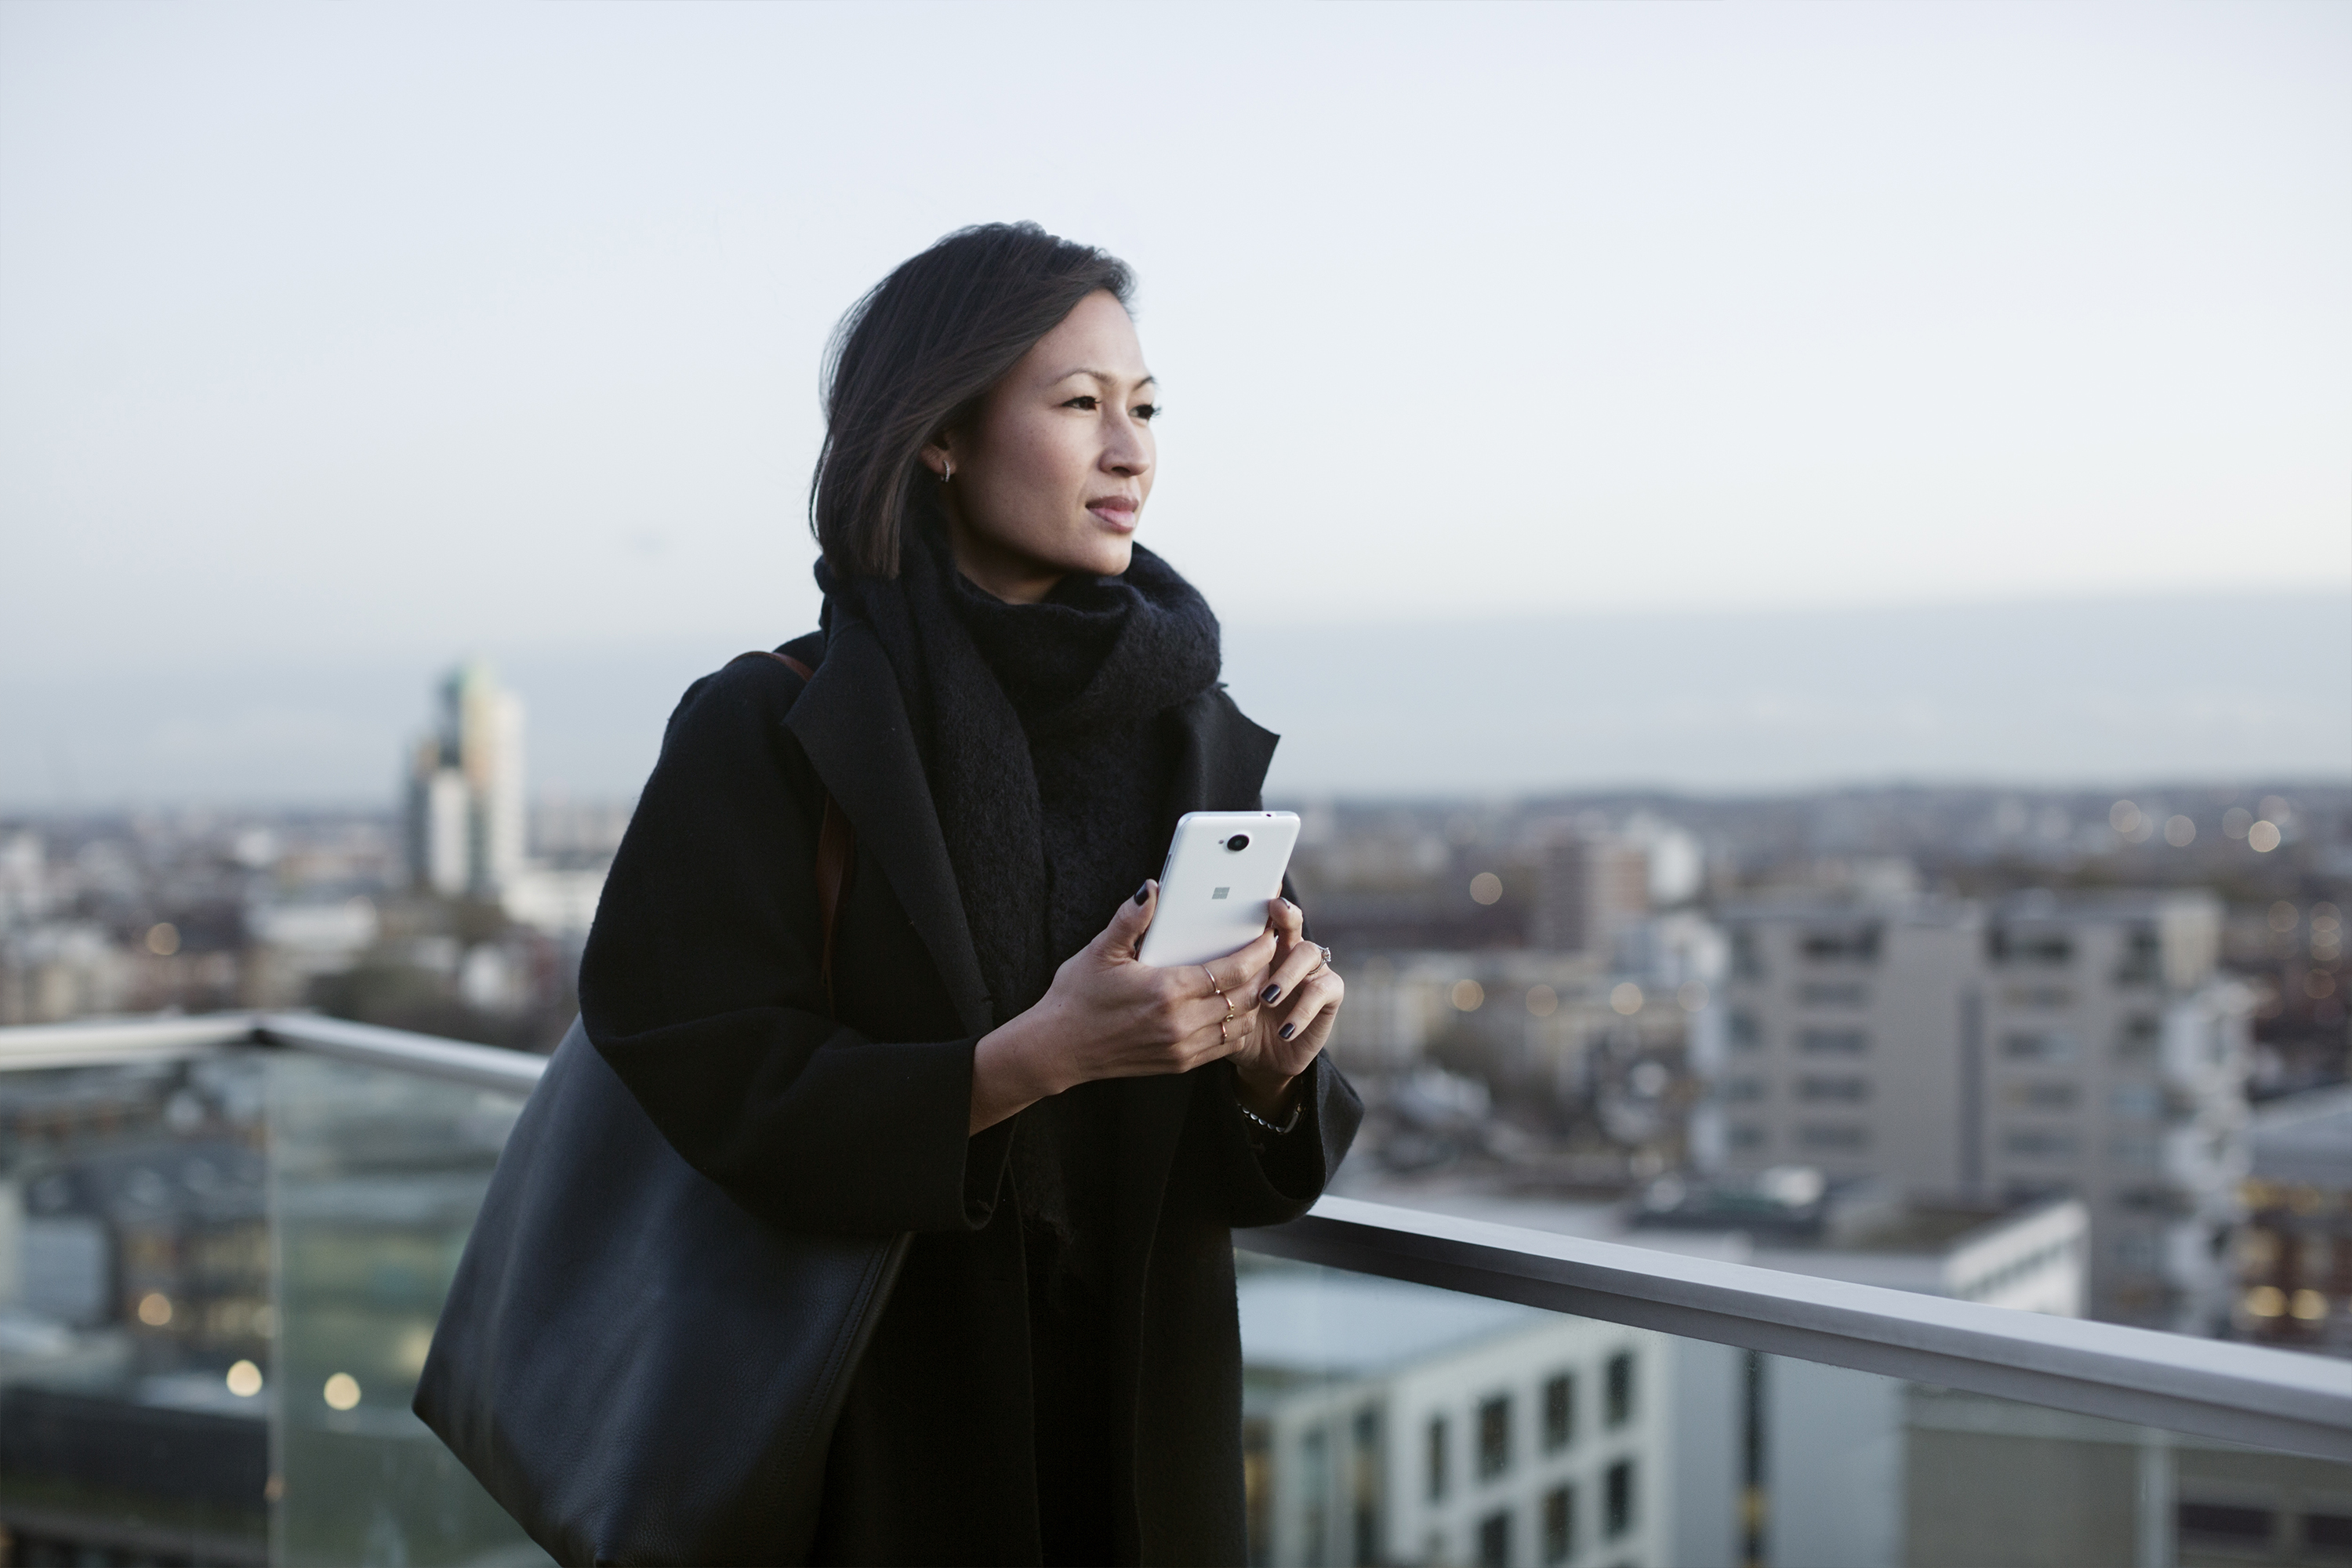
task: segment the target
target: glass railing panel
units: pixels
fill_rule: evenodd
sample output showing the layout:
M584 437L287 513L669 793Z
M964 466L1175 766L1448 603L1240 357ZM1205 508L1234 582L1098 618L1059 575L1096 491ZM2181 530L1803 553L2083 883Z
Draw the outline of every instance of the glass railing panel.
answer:
M409 1408L433 1331L499 1152L522 1105L520 1097L289 1053L273 1063L270 1173L277 1231L278 1433L275 1559L288 1564L521 1564L548 1561Z
M12 1562L266 1562L268 1553L270 1455L268 1373L277 1317L270 1292L266 1064L248 1053L182 1059L0 1073L0 1524Z
M16 1561L490 1563L546 1561L408 1410L417 1370L519 1097L290 1052L233 1052L175 1062L0 1073L0 1513ZM2352 1468L1242 1252L1237 1257L1245 1366L1245 1481L1254 1563L1502 1563L1579 1568L2095 1563L2352 1563Z
M2352 1563L2352 1467L2105 1420L1245 1253L1237 1257L1244 1361L1244 1445L1251 1563L1265 1566L1417 1563L1538 1568L2189 1568L2209 1563Z

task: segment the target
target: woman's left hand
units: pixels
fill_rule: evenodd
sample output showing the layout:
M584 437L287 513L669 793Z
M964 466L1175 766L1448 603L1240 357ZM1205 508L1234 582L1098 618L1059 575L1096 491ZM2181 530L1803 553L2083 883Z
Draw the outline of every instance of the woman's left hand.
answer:
M1255 980L1257 1008L1232 1056L1241 1098L1253 1112L1277 1122L1288 1113L1293 1080L1309 1067L1328 1040L1344 996L1344 981L1325 963L1323 949L1303 938L1303 912L1285 898L1269 900L1269 930L1277 937L1271 967Z

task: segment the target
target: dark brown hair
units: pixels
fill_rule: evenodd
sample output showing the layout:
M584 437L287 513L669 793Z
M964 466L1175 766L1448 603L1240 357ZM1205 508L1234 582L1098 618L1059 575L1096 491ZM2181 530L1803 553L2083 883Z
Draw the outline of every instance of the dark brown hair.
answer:
M897 576L907 516L919 479L932 478L919 460L923 447L968 420L990 388L1089 293L1108 289L1126 307L1134 286L1127 265L1104 251L1060 238L1026 223L978 225L956 231L902 264L846 312L827 343L823 383L827 427L810 489L810 524L826 561L837 574Z

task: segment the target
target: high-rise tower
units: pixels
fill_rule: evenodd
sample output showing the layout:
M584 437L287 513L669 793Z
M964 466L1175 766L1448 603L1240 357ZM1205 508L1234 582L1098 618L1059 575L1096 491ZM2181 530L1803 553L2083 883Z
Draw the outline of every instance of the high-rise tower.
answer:
M523 862L525 845L521 705L481 661L470 661L451 673L441 688L438 731L418 742L409 783L407 816L410 874L413 884L446 896L496 899L512 883Z

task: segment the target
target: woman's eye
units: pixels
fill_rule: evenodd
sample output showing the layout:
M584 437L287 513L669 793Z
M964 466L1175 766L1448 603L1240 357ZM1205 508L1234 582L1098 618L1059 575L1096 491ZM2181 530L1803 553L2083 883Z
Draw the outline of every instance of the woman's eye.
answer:
M1138 405L1132 412L1135 418L1146 422L1154 419L1160 411L1160 405L1153 404Z
M1081 395L1066 401L1063 406L1076 408L1086 411L1093 411L1098 405L1098 400L1094 395Z

